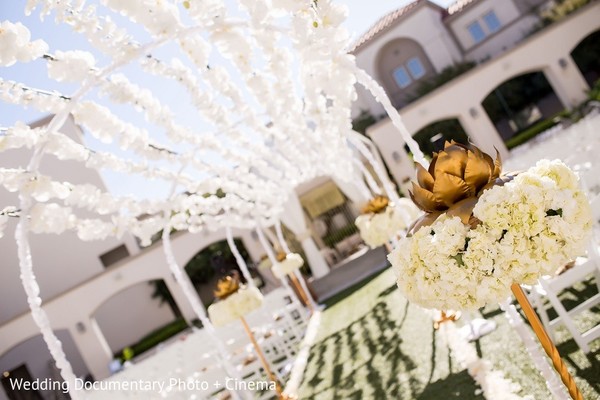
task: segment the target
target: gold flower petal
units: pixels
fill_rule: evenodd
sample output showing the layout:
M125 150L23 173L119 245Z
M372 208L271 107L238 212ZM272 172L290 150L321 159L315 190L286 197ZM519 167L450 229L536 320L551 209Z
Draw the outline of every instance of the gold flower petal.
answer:
M386 209L389 203L389 199L385 196L377 196L370 200L361 210L362 214L374 214L382 212Z
M227 276L221 279L217 283L217 290L214 291L214 295L219 299L223 300L239 290L240 284L239 275L234 274L233 276Z
M495 165L494 161L487 153L481 152L482 155L488 164L490 168L490 171L494 171L495 169ZM490 181L493 181L494 179L493 180L490 176ZM492 174L493 176L493 173Z
M436 175L433 192L435 200L439 203L443 204L447 207L449 207L456 202L463 199L469 195L469 188L465 181L459 177L443 172Z
M443 212L433 212L424 214L414 222L408 230L408 235L411 235L418 231L421 228L425 226L429 226L433 224L442 213Z
M413 191L409 191L411 198L416 205L421 209L426 212L432 212L437 210L440 208L441 204L437 202L432 192L429 191L420 187L413 182L412 181Z
M467 153L467 159L468 159L463 178L469 187L470 191L470 196L474 196L479 190L488 183L492 172L489 165L485 159L481 156L481 152L473 151L469 150Z
M502 163L499 151L496 148L496 157L493 170L492 179L493 180L494 180L500 176L502 168Z
M435 167L435 171L434 176L437 181L438 174L444 173L453 175L458 177L462 177L467 163L467 153L465 149L457 145L450 145L445 150L438 153L437 161Z
M452 205L448 210L446 214L451 217L458 216L465 225L469 224L472 215L473 209L477 203L477 198L473 197L469 197L458 202Z
M439 153L433 152L432 155L432 159L429 166L428 171L435 179L435 166L437 162L438 154Z
M433 176L420 164L416 163L417 174L417 178L419 185L420 186L425 189L429 191L433 191L434 180Z
M485 190L486 190L494 186L502 186L506 183L511 181L520 173L518 172L511 172L507 174L502 176L501 176L490 182L486 185L484 187L478 194L479 197Z
M276 255L276 258L278 262L281 262L286 259L287 254L283 251L279 251Z

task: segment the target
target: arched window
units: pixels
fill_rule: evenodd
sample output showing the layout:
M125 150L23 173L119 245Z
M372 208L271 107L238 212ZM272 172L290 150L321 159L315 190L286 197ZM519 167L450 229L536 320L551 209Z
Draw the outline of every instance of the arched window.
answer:
M410 99L414 97L415 89L423 82L435 74L435 70L427 55L421 45L414 40L406 38L399 38L391 41L382 47L377 58L377 65L379 80L392 100L393 104L398 108L407 104Z

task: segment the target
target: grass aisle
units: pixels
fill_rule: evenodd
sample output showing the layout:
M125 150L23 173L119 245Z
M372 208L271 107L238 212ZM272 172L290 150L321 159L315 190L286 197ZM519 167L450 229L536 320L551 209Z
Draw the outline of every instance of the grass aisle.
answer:
M318 339L312 349L299 394L301 399L414 399L422 400L469 399L484 399L475 383L466 371L460 367L432 326L431 318L419 307L408 303L397 290L392 272L387 270L369 282L340 295L328 303L334 303L323 312ZM494 369L504 371L505 377L520 384L523 389L521 395L531 394L535 399L549 399L550 395L542 379L529 360L526 351L501 312L491 306L483 312L498 323L498 330L475 343L480 356L492 362ZM593 344L591 356L586 357L569 342L558 348L565 353L569 367L576 365L580 368L578 382L585 399L600 399L600 340Z

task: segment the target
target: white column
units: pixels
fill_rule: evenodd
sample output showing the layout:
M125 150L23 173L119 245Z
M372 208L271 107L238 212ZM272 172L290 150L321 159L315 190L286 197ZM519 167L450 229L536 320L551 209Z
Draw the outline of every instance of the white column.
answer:
M571 109L586 100L587 96L586 93L590 88L580 71L578 67L569 54L552 61L543 71L554 91L562 103L566 108Z
M330 272L330 269L322 254L321 254L312 237L310 231L306 231L296 237L300 242L312 273L314 278L317 279L322 277L326 275Z
M89 371L96 380L104 379L110 376L109 365L113 359L113 355L111 350L95 319L91 317L88 321L81 321L79 329L75 326L69 327L69 331Z
M328 265L312 238L310 230L307 227L301 205L296 193L294 192L289 195L288 201L286 202L285 211L280 220L292 231L300 242L310 268L315 278L319 278L328 274L330 270Z
M316 309L317 305L307 285L303 275L299 270L295 270L294 274L299 282L308 299L313 310ZM284 238L283 233L281 221L278 221L275 226L278 239L285 253L290 255L291 251Z
M495 158L496 148L499 152L503 160L507 159L509 153L505 144L485 110L480 104L474 104L468 109L460 113L458 117L460 123L474 145L478 147L484 152Z

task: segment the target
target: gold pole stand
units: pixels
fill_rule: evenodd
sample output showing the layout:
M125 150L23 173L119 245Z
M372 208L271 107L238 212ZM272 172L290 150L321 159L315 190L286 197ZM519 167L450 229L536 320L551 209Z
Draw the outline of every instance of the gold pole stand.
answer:
M560 376L562 381L568 390L571 397L575 400L583 400L583 397L576 384L573 378L569 372L556 347L548 335L532 306L520 285L515 283L511 287L513 293L518 301L533 329L547 355L551 358L553 366Z
M314 311L312 305L308 299L308 297L301 285L297 277L293 274L289 274L290 279L296 290L299 294L301 298L303 303L308 307L311 313L315 312Z
M278 380L274 374L271 370L269 365L255 337L246 321L244 317L239 317L242 323L247 334L251 341L265 371L270 380L275 383L276 387L276 391L279 399L287 399L288 397L284 394L281 386Z

